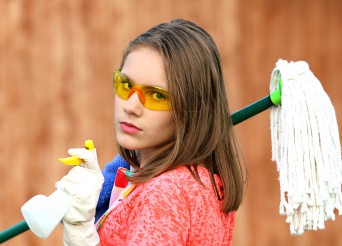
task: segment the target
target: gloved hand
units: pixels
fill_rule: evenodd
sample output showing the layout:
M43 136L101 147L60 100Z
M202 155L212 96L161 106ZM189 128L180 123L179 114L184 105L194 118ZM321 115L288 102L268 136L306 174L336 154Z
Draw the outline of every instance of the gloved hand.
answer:
M70 203L68 211L63 218L64 230L63 241L64 239L64 245L72 245L93 246L99 244L100 240L94 225L95 217L95 210L104 179L98 163L96 149L90 150L83 148L78 149L71 149L68 151L70 155L74 155L84 160L84 163L80 166L73 167L68 174L59 181L56 184L57 189L63 190L70 195Z

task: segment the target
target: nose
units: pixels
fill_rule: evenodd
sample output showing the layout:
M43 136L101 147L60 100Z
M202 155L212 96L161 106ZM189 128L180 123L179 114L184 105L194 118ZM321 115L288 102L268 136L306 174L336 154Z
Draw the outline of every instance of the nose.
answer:
M134 90L133 93L131 93L128 99L128 100L125 101L124 107L124 111L129 114L140 115L141 115L142 111L143 105L139 97L138 90L137 93L134 93Z

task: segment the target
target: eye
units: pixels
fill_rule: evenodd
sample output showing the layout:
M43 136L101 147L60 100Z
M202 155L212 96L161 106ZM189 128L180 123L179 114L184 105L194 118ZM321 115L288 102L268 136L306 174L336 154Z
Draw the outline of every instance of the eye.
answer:
M127 81L129 80L126 80L122 81L122 87L127 90L131 90L133 86L132 86L131 82Z
M152 98L158 101L166 99L166 96L159 92L153 92L152 94Z

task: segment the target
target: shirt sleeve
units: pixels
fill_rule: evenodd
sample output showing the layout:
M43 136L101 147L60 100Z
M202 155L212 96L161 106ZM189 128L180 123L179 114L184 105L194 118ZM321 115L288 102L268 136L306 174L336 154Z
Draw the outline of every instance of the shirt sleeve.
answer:
M187 240L188 233L190 225L189 218L189 209L188 204L181 191L176 185L166 181L166 182L155 184L148 185L139 196L135 215L129 227L127 241L128 245L185 245Z

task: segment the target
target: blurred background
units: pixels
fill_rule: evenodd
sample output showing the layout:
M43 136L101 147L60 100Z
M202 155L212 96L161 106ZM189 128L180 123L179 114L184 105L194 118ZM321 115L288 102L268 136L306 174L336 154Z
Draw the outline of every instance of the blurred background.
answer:
M123 51L129 41L152 26L178 17L190 20L203 27L213 36L220 50L231 111L235 111L267 95L271 72L280 58L290 61L306 60L330 97L335 109L339 125L342 126L342 28L342 0L253 0L208 0L192 1L170 0L114 0L82 1L56 0L52 1L40 0L31 1L9 0L0 2L0 138L0 231L23 220L20 209L25 202L37 194L50 195L55 189L53 184L66 174L70 168L59 163L56 158L67 156L67 148L82 147L85 139L93 139L97 147L101 168L117 154L113 125L113 102L112 73L119 65ZM278 209L280 194L276 164L271 161L269 110L235 126L240 145L248 170L248 185L244 201L237 214L233 245L324 245L342 245L342 217L337 215L336 221L328 221L324 230L307 232L302 236L291 236L284 216L279 215ZM39 239L30 230L8 241L4 245L62 245L62 227L60 224L48 239Z

